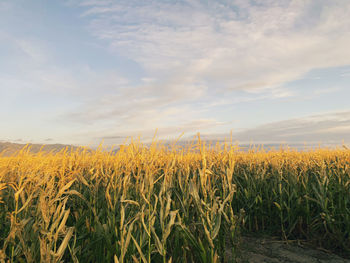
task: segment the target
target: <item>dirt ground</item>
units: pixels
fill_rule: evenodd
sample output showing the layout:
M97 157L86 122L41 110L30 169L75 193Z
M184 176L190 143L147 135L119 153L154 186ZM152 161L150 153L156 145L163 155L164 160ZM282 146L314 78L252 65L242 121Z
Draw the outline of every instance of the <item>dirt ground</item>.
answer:
M243 237L241 242L240 249L241 251L237 262L242 263L327 263L350 263L350 259L345 259L339 256L321 250L309 248L295 242L289 242L289 244L282 241L270 238Z

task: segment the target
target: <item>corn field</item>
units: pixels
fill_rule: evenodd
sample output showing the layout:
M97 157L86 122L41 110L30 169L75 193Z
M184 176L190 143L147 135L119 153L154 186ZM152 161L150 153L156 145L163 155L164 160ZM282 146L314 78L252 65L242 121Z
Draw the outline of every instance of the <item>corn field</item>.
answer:
M207 145L201 141L184 147L178 146L168 147L155 143L147 147L139 143L121 146L118 152L106 151L101 148L95 151L82 148L73 151L65 150L58 153L31 153L27 147L12 156L0 156L0 262L159 262L235 262L239 249L240 236L244 233L266 233L279 236L283 239L298 239L307 240L327 249L350 253L350 149L321 149L305 152L289 150L239 152L234 145Z

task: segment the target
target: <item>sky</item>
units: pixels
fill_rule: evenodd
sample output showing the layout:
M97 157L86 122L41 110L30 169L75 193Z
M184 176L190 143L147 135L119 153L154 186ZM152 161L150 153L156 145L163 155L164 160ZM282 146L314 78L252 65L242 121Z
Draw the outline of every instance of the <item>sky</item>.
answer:
M0 141L44 143L59 143L80 145L117 144L139 136L146 142L156 134L159 139L175 139L183 133L182 138L190 138L199 131L205 138L224 139L232 132L234 140L241 142L272 143L320 143L333 144L350 143L350 0L344 0L119 0L0 0Z

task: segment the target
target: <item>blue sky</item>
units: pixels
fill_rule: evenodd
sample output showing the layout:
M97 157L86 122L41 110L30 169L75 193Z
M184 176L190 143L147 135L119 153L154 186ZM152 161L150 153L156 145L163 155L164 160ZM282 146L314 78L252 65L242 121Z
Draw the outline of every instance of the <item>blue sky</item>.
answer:
M133 0L33 0L0 0L0 141L95 145L104 140L106 144L119 144L129 136L140 136L147 142L158 128L158 138L174 139L183 132L185 138L199 132L206 138L223 138L232 131L235 139L244 142L330 143L337 144L350 142L350 9L349 0L215 0L166 0L137 1Z

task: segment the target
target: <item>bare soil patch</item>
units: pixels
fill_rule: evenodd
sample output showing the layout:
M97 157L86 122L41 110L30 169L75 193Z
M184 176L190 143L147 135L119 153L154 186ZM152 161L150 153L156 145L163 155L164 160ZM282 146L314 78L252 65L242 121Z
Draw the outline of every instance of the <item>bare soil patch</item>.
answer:
M241 241L240 250L240 254L237 262L242 263L350 263L350 259L346 259L334 254L318 249L311 248L296 242L287 242L289 243L272 238L243 237Z

